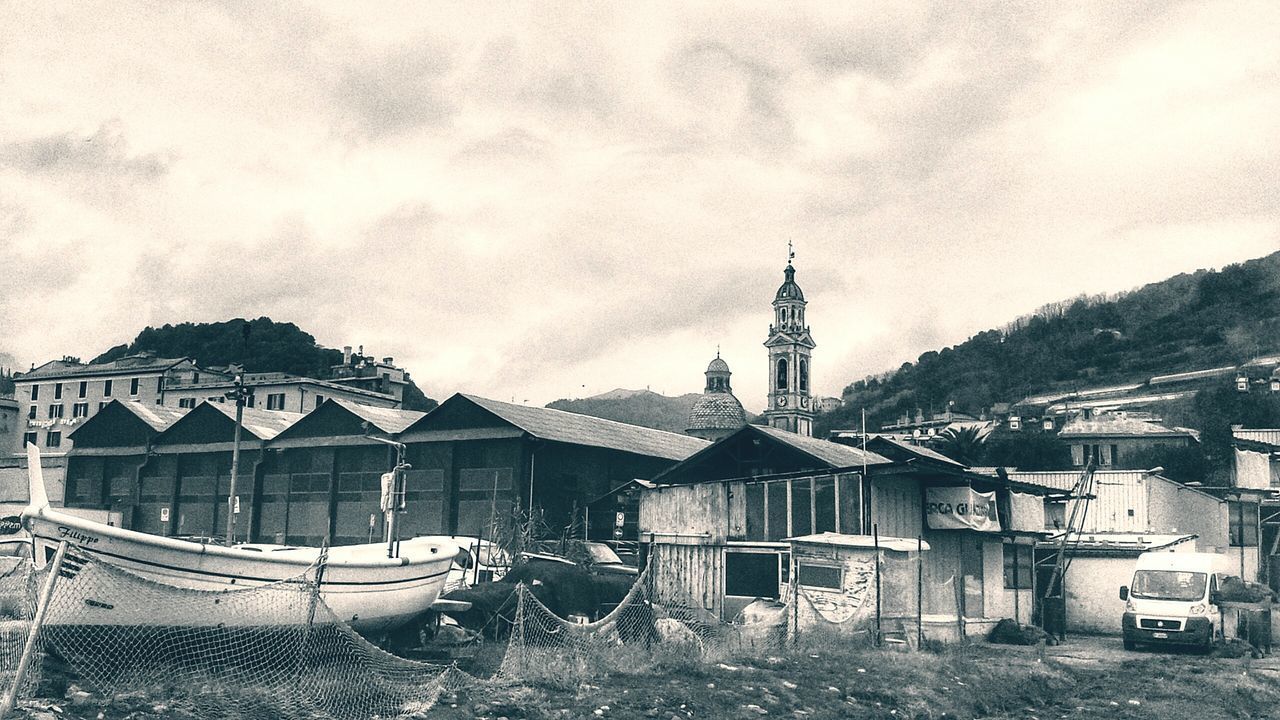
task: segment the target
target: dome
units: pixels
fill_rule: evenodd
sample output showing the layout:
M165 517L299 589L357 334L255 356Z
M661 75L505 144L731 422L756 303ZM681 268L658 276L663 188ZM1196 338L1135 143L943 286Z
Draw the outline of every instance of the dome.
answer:
M730 393L705 393L695 402L690 412L688 429L690 433L701 430L735 430L746 424L745 411L736 397Z
M711 361L707 368L706 372L710 373L715 372L730 372L730 369L726 362L717 355L717 357Z
M774 301L789 300L795 300L804 301L803 293L794 279L795 269L789 263L785 269L785 276L784 283L779 287Z

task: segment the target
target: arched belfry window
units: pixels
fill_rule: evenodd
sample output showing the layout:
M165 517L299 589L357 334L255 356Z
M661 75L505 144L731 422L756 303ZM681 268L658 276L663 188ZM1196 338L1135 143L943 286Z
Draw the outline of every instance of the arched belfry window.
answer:
M776 374L776 381L775 385L778 390L786 390L788 387L788 363L786 358L779 358L777 363Z
M807 359L801 358L799 361L798 387L801 392L808 392L808 364Z

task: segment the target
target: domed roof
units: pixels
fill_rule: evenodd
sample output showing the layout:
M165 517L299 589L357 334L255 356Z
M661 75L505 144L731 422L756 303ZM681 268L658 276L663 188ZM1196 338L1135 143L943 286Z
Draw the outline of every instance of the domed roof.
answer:
M774 301L787 300L795 300L804 301L803 293L794 279L795 269L790 263L785 268L785 278L783 284L779 287Z
M705 393L695 402L690 412L688 431L715 429L736 429L746 424L745 411L736 397L730 393Z
M706 372L710 373L713 372L722 372L726 373L730 372L730 369L726 362L718 356L712 360L708 366Z

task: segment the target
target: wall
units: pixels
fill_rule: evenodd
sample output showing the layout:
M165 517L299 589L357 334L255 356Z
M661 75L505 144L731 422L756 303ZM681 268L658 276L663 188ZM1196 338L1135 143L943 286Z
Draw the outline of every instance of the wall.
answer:
M991 619L1012 618L1023 624L1030 624L1035 600L1032 588L1016 589L1006 588L1004 582L1004 562L1005 544L1002 538L984 538L983 545L984 569L984 617ZM1033 547L1028 541L1024 547Z
M921 483L918 479L899 476L871 476L871 512L872 522L876 524L879 535L883 537L912 538L918 537L922 531L923 508Z
M692 607L707 611L717 618L721 618L723 603L723 560L721 547L709 545L682 545L657 542L652 545L651 560L656 600L663 605Z
M1150 477L1148 481L1148 531L1155 533L1178 534L1197 534L1196 549L1203 552L1223 553L1227 551L1229 526L1227 503L1218 499L1159 477Z
M682 541L715 544L722 544L727 536L729 515L726 483L704 483L700 484L663 487L648 490L641 494L639 511L640 515L639 526L643 538L646 533L653 533L655 542L673 543Z

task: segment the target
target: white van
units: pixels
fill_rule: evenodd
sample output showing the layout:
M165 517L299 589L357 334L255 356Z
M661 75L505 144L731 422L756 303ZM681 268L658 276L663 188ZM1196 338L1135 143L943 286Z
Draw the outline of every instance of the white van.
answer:
M1191 646L1207 648L1221 635L1221 612L1216 603L1222 579L1230 575L1231 557L1222 554L1182 552L1146 552L1139 556L1130 587L1120 587L1119 597L1127 602L1122 619L1123 642L1125 649L1133 649L1140 644L1161 644Z

